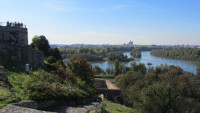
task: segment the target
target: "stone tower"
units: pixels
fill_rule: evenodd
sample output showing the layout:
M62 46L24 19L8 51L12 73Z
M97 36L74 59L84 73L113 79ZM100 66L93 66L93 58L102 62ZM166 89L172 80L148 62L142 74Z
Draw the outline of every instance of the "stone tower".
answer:
M6 24L5 22L3 26L1 22L0 27L0 41L3 42L7 42L20 45L24 45L24 46L28 45L28 32L26 27L21 23L15 23L17 22L13 23L7 22Z
M15 60L20 61L25 64L29 64L31 67L36 68L40 66L44 66L44 53L36 50L32 49L30 45L28 45L28 32L26 26L25 26L21 23L9 23L11 22L4 23L0 22L0 58L6 59L9 60Z

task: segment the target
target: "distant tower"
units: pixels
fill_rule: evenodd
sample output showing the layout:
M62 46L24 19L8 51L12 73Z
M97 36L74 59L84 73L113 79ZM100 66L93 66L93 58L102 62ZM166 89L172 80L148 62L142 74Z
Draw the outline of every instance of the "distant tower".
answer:
M131 41L127 44L130 46L133 46L133 41Z

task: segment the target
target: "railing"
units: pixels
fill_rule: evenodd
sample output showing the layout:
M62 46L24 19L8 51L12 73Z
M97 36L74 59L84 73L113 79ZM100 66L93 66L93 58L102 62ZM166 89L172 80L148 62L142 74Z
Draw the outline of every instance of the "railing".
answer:
M24 23L14 22L0 22L0 26L14 27L22 28L26 28L26 25L22 24Z

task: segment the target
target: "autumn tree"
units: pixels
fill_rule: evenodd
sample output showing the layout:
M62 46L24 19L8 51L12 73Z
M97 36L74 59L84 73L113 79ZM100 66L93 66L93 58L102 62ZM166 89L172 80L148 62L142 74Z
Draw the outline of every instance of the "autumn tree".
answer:
M92 78L93 79L95 75L95 71L94 71L90 62L89 62L85 59L81 57L75 56L74 56L69 60L71 61L67 63L68 68L72 71L72 74L73 72L75 76L80 78L85 81L89 84L93 83L92 82Z

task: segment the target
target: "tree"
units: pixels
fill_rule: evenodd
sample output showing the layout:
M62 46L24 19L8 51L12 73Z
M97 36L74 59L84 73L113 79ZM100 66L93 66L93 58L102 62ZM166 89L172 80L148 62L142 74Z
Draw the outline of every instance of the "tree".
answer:
M104 72L98 65L95 65L94 69L96 69L97 73L100 74Z
M200 76L200 66L195 70L197 71L197 75Z
M132 54L130 55L136 58L141 58L141 52L139 48L136 48L132 50L130 54Z
M136 62L134 60L131 64L131 68L130 66L131 71L133 71L137 72L138 71Z
M49 48L48 54L49 56L53 56L56 60L62 59L62 57L58 48Z
M45 36L41 35L42 36L34 36L32 40L31 47L34 49L44 52L44 56L47 57L48 56L49 48L50 48L49 43Z
M107 74L113 74L113 70L111 68L107 67L106 70Z
M147 69L148 68L146 68L144 63L139 63L138 67L137 65L138 69L138 72L140 72L144 74L146 73Z
M124 74L126 70L125 71L125 67L124 63L120 63L119 66L119 74Z
M50 64L56 63L56 61L57 61L55 57L51 56L50 56L46 58L45 61Z
M119 62L120 61L116 60L114 62L114 76L120 75L119 74L119 70L120 72L119 66Z
M73 72L76 77L80 77L81 79L85 81L89 84L92 85L93 81L92 83L92 79L93 79L95 75L95 71L93 70L90 62L89 62L85 59L81 57L75 56L74 56L69 60L71 61L67 63L68 68Z

